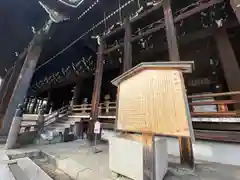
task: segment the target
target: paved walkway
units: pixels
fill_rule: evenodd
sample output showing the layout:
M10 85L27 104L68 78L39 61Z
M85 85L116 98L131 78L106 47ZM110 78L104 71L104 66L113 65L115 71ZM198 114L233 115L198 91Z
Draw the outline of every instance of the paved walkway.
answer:
M71 159L71 162L75 162L81 166L81 167L85 167L97 176L105 178L98 178L98 180L102 179L107 180L114 179L111 172L109 168L108 149L108 144L102 144L98 146L98 149L102 150L102 152L95 154L93 153L92 149L86 142L81 140L78 140L73 142L65 143L54 144L41 146L30 146L20 149L4 151L2 146L0 144L0 158L4 159L5 152L9 155L13 155L20 154L20 158L22 153L39 153L39 151L43 151L51 155L60 160ZM178 158L171 156L169 158L169 169L167 174L164 180L240 180L240 167L227 165L223 165L214 163L201 162L197 162L196 170L193 172L187 169L180 167ZM97 180L95 179L87 178L89 180ZM74 167L70 165L70 169ZM228 155L231 156L231 154Z
M64 159L69 158L83 166L87 167L87 168L92 170L94 173L98 174L107 179L114 179L111 172L109 168L108 149L108 144L102 144L98 146L98 149L102 150L102 152L95 154L92 151L92 149L85 141L79 140L67 143L62 143L49 145L39 146L29 146L25 148L18 150L14 150L20 152L36 150L41 150L59 159ZM227 165L223 165L214 163L201 162L197 162L197 164L195 172L183 168L179 166L179 159L170 155L169 160L169 170L164 180L226 180L240 180L240 167ZM13 153L13 151L10 152Z

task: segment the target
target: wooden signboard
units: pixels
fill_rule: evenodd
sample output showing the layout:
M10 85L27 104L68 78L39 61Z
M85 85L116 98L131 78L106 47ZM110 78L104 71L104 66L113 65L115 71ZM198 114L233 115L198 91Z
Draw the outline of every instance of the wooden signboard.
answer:
M182 136L194 138L186 94L182 72L191 72L193 67L193 62L155 62L151 63L142 63L133 68L112 81L114 85L118 86L117 129L121 131L132 132L156 134L174 136Z

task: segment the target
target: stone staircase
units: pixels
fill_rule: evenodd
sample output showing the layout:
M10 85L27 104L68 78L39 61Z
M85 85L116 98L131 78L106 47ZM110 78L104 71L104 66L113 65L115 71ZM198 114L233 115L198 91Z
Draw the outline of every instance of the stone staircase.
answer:
M58 119L52 123L46 126L45 129L45 130L50 131L56 132L60 132L65 133L63 132L67 129L71 129L73 125L74 127L75 123L76 122L69 120L68 116L63 116L65 117L62 117Z
M80 117L79 119L69 118L72 114L71 110L68 105L48 115L44 115L45 117L45 121L43 130L40 134L40 136L36 136L35 141L35 143L40 144L45 144L61 142L67 140L65 139L64 139L67 133L68 134L73 133L76 122L80 122ZM26 134L30 131L31 132L36 132L37 123L38 115L29 115L25 114L22 121L20 135ZM52 140L49 140L51 136ZM27 127L27 132L26 130Z
M44 129L48 130L52 130L56 131L58 130L62 130L61 126L62 127L64 127L69 128L71 123L71 122L68 121L68 115L72 114L71 113L68 106L66 106L54 112L53 113L44 115ZM21 125L21 129L20 133L24 132L25 127L26 128L29 128L31 132L32 131L35 130L37 126L37 122L38 118L39 115L35 114L25 114L24 113L23 118Z

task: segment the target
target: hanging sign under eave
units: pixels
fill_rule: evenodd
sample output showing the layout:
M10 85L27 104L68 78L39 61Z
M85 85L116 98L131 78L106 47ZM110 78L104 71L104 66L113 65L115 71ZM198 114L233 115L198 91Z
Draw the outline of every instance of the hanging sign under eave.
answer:
M60 2L66 5L71 7L76 8L85 1L83 0L59 0Z

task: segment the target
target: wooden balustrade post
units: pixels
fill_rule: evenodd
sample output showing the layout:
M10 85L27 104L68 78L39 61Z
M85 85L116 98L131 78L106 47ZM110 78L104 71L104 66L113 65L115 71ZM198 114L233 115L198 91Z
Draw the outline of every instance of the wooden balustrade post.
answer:
M95 73L94 85L92 97L92 103L91 114L91 120L89 121L88 136L88 140L91 142L89 143L93 143L94 137L94 123L97 121L98 117L99 106L101 89L103 72L104 60L104 43L101 37L100 39L100 43L98 49L97 59L97 63Z
M226 104L219 104L218 107L217 107L219 112L227 112L228 110L228 108Z
M101 115L103 107L102 104L99 104L98 116Z
M48 92L47 102L46 107L46 113L48 114L51 108L52 98L52 90L51 88Z
M28 98L29 100L28 99L28 104L27 104L25 113L27 113L27 115L30 111L30 107L32 102L32 98Z
M38 114L37 125L37 130L40 135L41 132L44 128L45 117L44 116L45 111L44 107L41 107Z
M38 100L36 96L33 101L33 104L31 108L31 112L29 113L34 114L35 112L35 111L37 104L37 100Z
M26 99L25 97L24 108L24 113L27 113L27 110L30 98L29 100L28 96Z
M168 46L169 57L170 61L180 61L180 57L179 53L177 40L175 27L174 24L171 6L171 0L163 0L163 9L164 13L165 29L167 38ZM179 137L180 152L181 160L181 164L189 166L190 168L194 168L194 160L192 144L191 139L188 137Z
M110 95L108 94L104 96L104 103L105 109L105 113L108 114L110 110Z
M38 114L38 111L40 103L39 99L37 99L37 102L36 107L34 111L35 114Z
M82 84L82 79L78 79L74 88L73 89L73 105L77 105L81 103L79 101L80 95Z
M39 105L39 109L38 114L43 105L44 100L42 99L41 98Z

